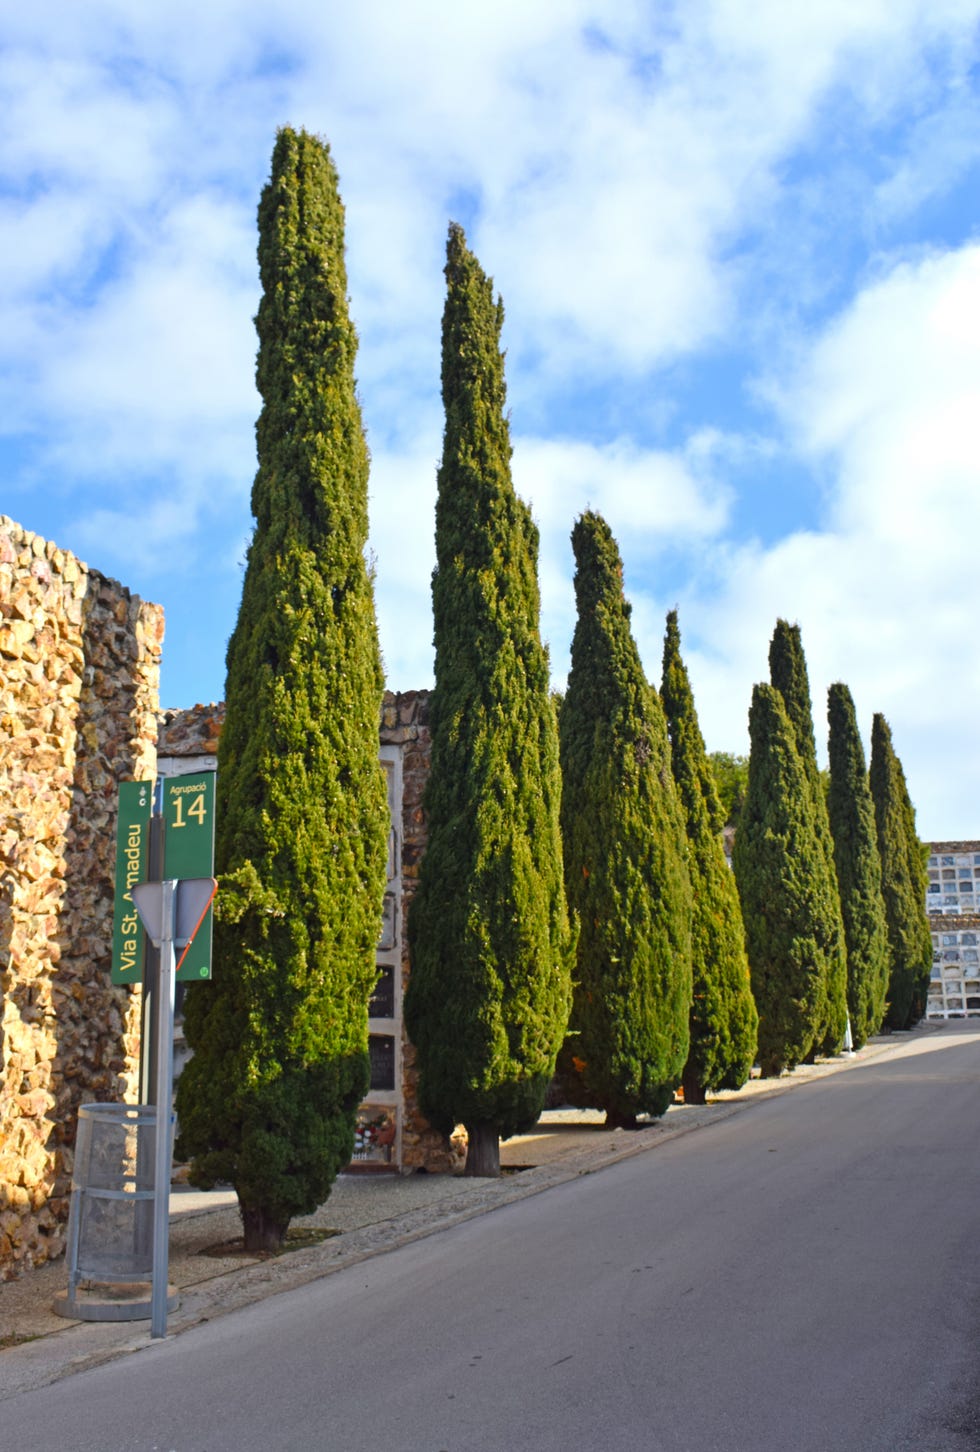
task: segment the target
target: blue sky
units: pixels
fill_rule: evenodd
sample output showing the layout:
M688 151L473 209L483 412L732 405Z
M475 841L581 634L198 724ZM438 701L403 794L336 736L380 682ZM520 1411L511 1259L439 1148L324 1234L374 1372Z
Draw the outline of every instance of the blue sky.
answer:
M570 527L585 506L602 511L620 542L638 642L649 674L658 683L665 612L675 605L708 748L745 752L751 684L766 677L768 644L777 616L801 623L821 748L829 683L849 683L867 742L873 711L888 716L925 837L980 837L980 675L976 663L980 489L980 0L822 0L811 15L783 0L658 2L581 0L422 0L409 6L222 0L149 7L139 0L42 1L2 21L0 173L1 510L167 610L162 699L169 706L222 697L225 645L237 612L254 464L255 212L278 124L304 126L331 142L346 207L351 310L360 335L358 383L372 456L371 509L379 628L391 688L430 685L434 487L441 440L439 341L446 224L457 219L503 297L515 483L541 525L542 624L560 685L574 625Z

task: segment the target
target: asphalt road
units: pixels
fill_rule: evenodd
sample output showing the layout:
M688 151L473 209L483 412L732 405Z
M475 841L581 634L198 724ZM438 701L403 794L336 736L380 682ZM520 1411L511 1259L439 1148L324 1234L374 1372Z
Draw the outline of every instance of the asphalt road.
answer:
M132 1354L122 1360L3 1402L0 1449L59 1447L88 1452L512 1452L817 1452L953 1452L980 1448L980 1032L964 1029L915 1041L900 1053L812 1083L627 1161Z

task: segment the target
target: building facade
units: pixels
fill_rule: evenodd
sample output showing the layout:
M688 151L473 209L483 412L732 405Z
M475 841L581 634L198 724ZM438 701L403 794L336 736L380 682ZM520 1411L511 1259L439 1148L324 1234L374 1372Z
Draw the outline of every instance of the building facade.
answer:
M933 948L933 959L926 1018L937 1020L980 1016L980 841L946 841L929 843L927 903Z

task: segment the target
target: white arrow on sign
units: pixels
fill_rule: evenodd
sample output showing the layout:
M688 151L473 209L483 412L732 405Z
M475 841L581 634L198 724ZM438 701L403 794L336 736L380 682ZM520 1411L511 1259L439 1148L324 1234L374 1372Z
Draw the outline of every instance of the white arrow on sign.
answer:
M164 924L164 882L151 882L139 884L132 888L131 896L144 927L153 944L158 948L165 937L169 935L174 945L184 949L174 971L179 968L190 944L201 925L217 890L217 879L208 877L177 880L175 884L174 921L170 935L164 931L171 924Z

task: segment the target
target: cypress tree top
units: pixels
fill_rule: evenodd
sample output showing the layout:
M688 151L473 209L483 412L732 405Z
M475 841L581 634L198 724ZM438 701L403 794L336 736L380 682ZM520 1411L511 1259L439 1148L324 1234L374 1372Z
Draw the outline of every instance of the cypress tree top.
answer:
M889 1000L886 1025L899 1030L911 1027L925 1013L931 967L932 950L926 906L927 873L903 770L892 743L890 727L882 714L873 717L871 758L869 780L874 804L882 872L882 887L890 951Z
M769 659L771 684L781 693L786 711L794 730L797 750L812 777L816 780L819 774L807 669L803 651L800 626L778 619L770 645Z
M838 899L828 900L823 847L815 825L809 776L796 748L796 736L778 690L762 683L754 688L750 718L751 742L748 791L735 839L733 862L741 900L753 993L759 1014L759 1060L763 1075L776 1075L809 1055L819 1031L827 969L828 922L840 914Z
M433 579L435 685L430 704L432 759L425 801L430 834L409 919L412 971L405 999L406 1024L419 1055L421 1108L444 1131L462 1120L470 1134L468 1172L494 1173L499 1166L497 1139L535 1122L543 1103L568 1014L570 938L562 880L557 733L546 652L540 641L536 527L512 487L500 334L503 312L460 227L451 225L448 237L442 373L446 418L436 515L436 569Z
M827 972L819 1014L822 1024L815 1037L814 1052L837 1053L843 1043L847 1021L846 976L846 951L834 857L834 851L823 787L818 766L807 668L799 627L780 619L777 623L770 648L771 683L781 694L788 717L793 727L797 750L806 770L810 785L815 828L822 847L823 862L814 868L821 874L820 893L829 909L822 919L828 937L823 945Z
M688 672L681 653L677 609L667 613L663 654L661 695L671 743L673 774L687 815L688 835L700 838L706 831L714 836L725 821L716 781L701 732Z
M577 617L568 687L561 711L562 821L569 903L581 922L570 1033L558 1063L562 1085L572 1102L606 1109L610 1124L631 1124L638 1113L661 1114L668 1107L687 1058L690 993L690 888L683 817L671 774L669 745L660 700L646 680L630 626L618 549L605 520L586 512L573 527Z
M689 852L688 863L693 893L692 932L693 994L690 1015L690 1051L683 1077L685 1103L704 1103L707 1090L740 1087L748 1078L756 1051L758 1016L752 995L737 886L726 861L720 830L722 814L713 774L702 737L687 669L681 655L677 611L668 613L663 656L662 697L671 745L672 769L685 812Z
M249 1247L277 1246L292 1216L313 1211L326 1197L336 1173L352 1157L355 1110L367 1086L367 1002L376 976L375 951L384 889L388 817L377 735L383 685L371 587L364 556L367 533L367 454L354 387L355 333L348 317L343 249L343 212L329 149L314 137L287 128L279 132L259 210L259 255L263 292L258 314L259 463L252 493L255 520L238 619L227 650L227 713L218 753L216 867L221 877L213 983L190 991L184 1020L194 1053L177 1087L182 1153L193 1155L196 1183L231 1180L238 1194Z
M847 995L854 1047L859 1047L880 1029L884 1015L888 978L888 946L881 886L882 877L874 811L853 701L846 685L836 682L828 690L830 784L828 805L847 950Z

